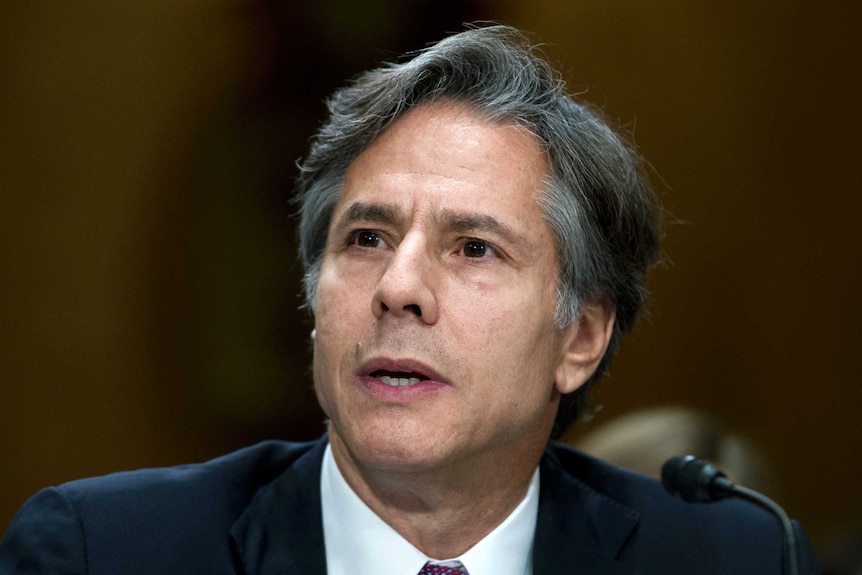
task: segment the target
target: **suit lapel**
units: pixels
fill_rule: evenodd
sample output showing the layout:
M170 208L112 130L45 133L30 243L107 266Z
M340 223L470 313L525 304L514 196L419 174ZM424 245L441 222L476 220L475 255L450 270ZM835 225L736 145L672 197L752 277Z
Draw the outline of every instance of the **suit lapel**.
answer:
M232 528L231 533L241 562L247 575L273 575L280 574L325 575L326 568L320 496L320 475L321 463L327 440L325 435L312 449L302 455L275 480L259 490L244 513Z
M637 527L640 514L597 491L579 478L588 476L593 471L586 460L571 452L558 452L549 448L542 460L540 498L534 553L534 575L590 575L631 574L635 573L630 564L617 561L625 544ZM565 466L558 456L566 458Z
M638 572L627 562L617 561L626 543L635 531L639 520L639 513L587 485L597 479L589 477L594 471L587 460L576 454L551 448L546 451L541 463L541 483L539 508L535 539L533 575L633 575ZM320 467L327 440L325 435L312 449L302 455L274 481L260 489L231 531L239 559L248 575L326 575L326 567L320 495Z

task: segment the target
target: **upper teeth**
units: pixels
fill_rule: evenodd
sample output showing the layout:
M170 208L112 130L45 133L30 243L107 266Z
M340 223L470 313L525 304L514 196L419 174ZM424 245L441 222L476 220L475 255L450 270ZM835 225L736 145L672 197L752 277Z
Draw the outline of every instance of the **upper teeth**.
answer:
M394 386L405 386L414 385L422 381L418 378L413 377L407 378L401 378L388 376L384 375L380 375L378 379L387 385Z

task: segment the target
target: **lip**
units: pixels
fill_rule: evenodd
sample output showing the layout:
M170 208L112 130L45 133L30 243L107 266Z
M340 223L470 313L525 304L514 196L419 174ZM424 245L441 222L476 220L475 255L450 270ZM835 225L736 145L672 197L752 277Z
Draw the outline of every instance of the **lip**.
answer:
M452 383L435 370L421 361L410 359L374 358L363 363L357 371L356 375L364 380L371 379L369 380L379 381L370 374L380 371L401 372L410 372L419 374L426 378L417 385L427 384L450 385Z
M438 397L441 392L451 388L450 381L428 365L420 361L406 358L397 359L381 357L365 361L356 372L356 380L360 388L376 402L389 405L399 405L403 406L426 401L434 397ZM398 372L406 372L422 375L422 380L412 385L396 386L387 384L371 374L379 371Z

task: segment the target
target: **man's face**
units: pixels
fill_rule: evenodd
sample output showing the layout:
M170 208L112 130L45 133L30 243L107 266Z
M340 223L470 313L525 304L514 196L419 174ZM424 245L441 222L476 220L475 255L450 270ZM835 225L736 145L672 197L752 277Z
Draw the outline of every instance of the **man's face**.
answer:
M578 326L560 332L553 324L557 270L554 239L536 200L547 171L547 159L532 135L515 126L490 123L462 105L437 103L416 108L400 118L351 164L332 217L317 290L314 377L317 396L330 421L330 439L339 463L388 470L416 471L497 456L538 456L548 437L562 391L571 391L559 376L567 345Z

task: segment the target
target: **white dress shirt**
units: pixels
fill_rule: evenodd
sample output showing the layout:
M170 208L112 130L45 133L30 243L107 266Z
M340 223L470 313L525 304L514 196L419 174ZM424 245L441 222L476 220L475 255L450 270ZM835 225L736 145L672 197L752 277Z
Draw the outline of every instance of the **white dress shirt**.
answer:
M327 575L416 575L430 558L426 556L381 519L354 493L341 474L331 452L331 447L327 445L321 472L321 495L327 568ZM525 497L503 522L484 538L461 556L447 559L458 559L471 575L531 575L534 533L537 519L539 492L539 472L537 468L533 475Z

